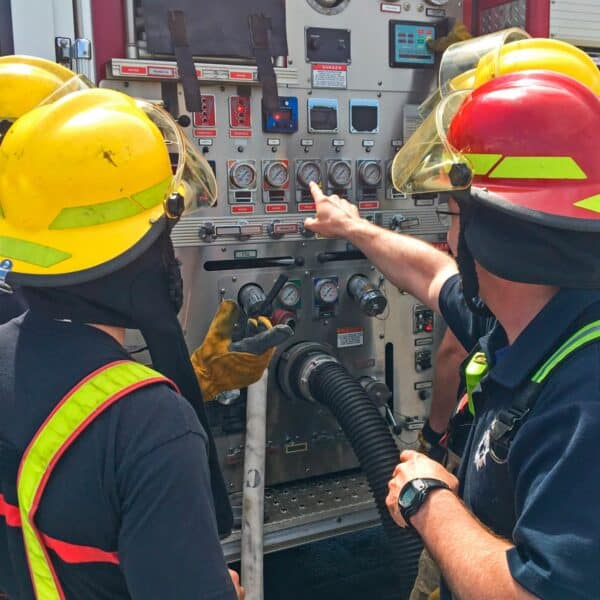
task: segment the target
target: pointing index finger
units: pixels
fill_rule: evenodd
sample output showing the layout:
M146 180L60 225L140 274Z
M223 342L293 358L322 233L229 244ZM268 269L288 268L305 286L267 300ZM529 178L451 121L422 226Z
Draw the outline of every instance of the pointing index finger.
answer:
M318 202L324 199L325 195L320 187L313 181L311 181L309 185L309 188L312 196L315 201Z

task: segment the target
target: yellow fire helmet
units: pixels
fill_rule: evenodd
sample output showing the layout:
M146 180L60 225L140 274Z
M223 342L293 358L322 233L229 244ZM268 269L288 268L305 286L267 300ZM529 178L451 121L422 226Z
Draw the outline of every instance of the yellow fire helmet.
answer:
M577 80L600 97L600 71L590 56L580 49L568 43L559 40L542 38L532 38L509 43L483 56L478 63L474 73L472 88L476 88L496 77L513 72L528 70L549 70L567 75ZM452 89L465 89L453 85Z
M71 93L52 103L35 108L17 120L8 131L0 147L0 272L4 268L6 282L36 286L68 285L92 280L121 268L136 258L154 242L170 221L172 225L190 203L214 203L216 199L216 182L211 168L201 154L190 145L170 115L158 107L111 90L90 89Z
M15 55L0 57L0 121L5 120L11 122L37 106L43 103L57 99L66 93L93 86L85 78L54 62L37 57Z

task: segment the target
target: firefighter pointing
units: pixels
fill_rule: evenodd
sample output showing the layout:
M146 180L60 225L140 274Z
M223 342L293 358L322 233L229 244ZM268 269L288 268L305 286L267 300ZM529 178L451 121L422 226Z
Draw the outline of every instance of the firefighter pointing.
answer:
M491 79L473 91L460 91L447 95L393 161L394 185L403 192L440 192L446 194L452 221L447 239L458 262L414 238L385 231L360 218L355 207L335 196L327 197L313 184L317 215L305 225L326 236L346 238L365 253L391 281L442 314L458 337L470 319L464 301L475 311L495 314L499 325L481 339L467 368L474 420L457 478L432 459L412 451L404 452L389 484L388 510L399 525L416 529L443 572L442 598L597 598L600 593L596 571L600 560L600 514L596 498L598 494L597 440L600 429L600 265L597 248L600 231L600 154L596 146L600 130L600 104L597 68L591 63L589 80L581 79L573 47L570 58L554 71L509 69L507 74L493 70Z

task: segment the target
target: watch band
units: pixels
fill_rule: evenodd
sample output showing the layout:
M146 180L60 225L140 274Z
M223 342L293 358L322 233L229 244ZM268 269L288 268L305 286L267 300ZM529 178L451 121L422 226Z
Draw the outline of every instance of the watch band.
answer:
M448 485L443 481L435 478L415 478L404 485L399 495L398 504L400 512L407 525L412 526L409 519L416 514L423 504L431 491L435 489L450 489ZM408 505L403 505L401 501L410 487L415 494Z

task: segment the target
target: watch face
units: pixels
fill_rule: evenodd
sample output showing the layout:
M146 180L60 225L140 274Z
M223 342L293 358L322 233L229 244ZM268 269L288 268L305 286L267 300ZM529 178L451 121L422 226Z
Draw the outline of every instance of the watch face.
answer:
M403 490L403 492L400 496L399 501L399 506L406 508L410 506L414 500L418 492L414 487L415 486L410 485L406 490Z

